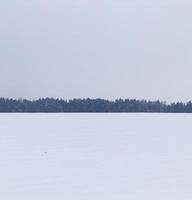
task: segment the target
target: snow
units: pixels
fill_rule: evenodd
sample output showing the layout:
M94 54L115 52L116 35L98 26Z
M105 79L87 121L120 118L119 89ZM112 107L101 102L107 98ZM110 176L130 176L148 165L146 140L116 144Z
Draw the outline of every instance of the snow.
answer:
M5 200L105 200L172 200L192 200L192 115L188 114L0 114L0 199Z

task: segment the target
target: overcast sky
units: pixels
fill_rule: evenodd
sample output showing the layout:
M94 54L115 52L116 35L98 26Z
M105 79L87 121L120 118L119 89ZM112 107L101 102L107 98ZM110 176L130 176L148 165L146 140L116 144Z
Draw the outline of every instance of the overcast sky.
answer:
M21 0L7 0L0 3L0 96L19 98L60 97L65 99L77 97L104 98L112 99L119 98L158 99L170 101L184 100L192 99L192 20L192 4L190 0L101 0L94 1L82 0L35 0L31 1Z

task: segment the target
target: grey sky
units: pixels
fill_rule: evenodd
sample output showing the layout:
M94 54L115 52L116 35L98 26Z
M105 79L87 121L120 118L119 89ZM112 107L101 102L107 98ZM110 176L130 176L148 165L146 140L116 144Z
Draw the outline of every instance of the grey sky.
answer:
M192 68L192 26L191 22L192 16L191 10L192 4L190 0L129 0L99 0L95 1L81 0L35 0L31 1L21 0L7 0L0 3L0 96L29 98L50 97L61 97L66 99L76 97L96 97L113 99L118 97L127 98L137 98L158 99L171 101L192 99L192 80L191 76Z

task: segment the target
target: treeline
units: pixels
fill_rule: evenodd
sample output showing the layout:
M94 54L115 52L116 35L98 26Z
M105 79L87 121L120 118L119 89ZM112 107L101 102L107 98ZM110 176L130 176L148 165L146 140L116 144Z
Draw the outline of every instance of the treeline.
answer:
M110 101L102 99L75 99L66 101L66 100L61 99L47 98L35 100L15 99L0 98L0 112L47 112L45 113L54 112L115 112L113 113L120 112L146 112L169 113L192 113L192 102L182 103L181 102L166 104L168 103L157 101L138 100L132 99L118 99L114 101Z

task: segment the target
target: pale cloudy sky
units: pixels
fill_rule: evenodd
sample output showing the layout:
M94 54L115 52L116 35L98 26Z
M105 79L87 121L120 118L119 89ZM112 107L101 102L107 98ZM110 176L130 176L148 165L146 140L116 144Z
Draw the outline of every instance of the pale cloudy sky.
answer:
M19 98L60 97L65 99L77 97L104 98L112 99L119 98L158 99L172 101L192 99L192 55L192 2L188 0L101 0L94 1L82 0L35 0L31 1L21 0L5 0L0 2L0 96Z

